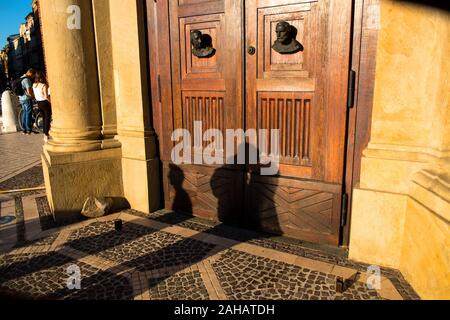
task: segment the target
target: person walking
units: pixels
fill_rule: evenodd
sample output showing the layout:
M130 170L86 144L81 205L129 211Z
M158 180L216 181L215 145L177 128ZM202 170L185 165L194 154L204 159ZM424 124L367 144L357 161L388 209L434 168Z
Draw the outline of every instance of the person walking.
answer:
M34 81L35 73L35 69L29 69L25 75L21 77L18 82L13 84L13 89L15 93L19 96L19 100L22 108L22 114L23 134L31 135L32 131L32 112L34 95L32 87Z
M41 112L43 116L43 121L44 141L47 142L49 138L50 125L52 113L50 99L49 88L47 80L44 74L40 71L36 71L35 76L35 81L33 85L33 91L35 99Z

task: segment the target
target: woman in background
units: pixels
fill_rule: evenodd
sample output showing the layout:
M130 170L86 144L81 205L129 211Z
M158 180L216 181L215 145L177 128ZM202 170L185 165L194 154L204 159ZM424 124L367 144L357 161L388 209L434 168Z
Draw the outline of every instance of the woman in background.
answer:
M52 113L50 99L49 87L45 75L40 71L36 71L35 77L35 81L33 85L33 90L35 98L38 103L38 106L43 115L43 128L45 136L44 137L44 141L47 142L49 138L50 125Z

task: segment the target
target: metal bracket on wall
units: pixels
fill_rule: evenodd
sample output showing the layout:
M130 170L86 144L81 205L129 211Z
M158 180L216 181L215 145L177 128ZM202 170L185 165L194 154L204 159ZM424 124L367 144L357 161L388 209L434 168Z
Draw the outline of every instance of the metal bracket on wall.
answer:
M344 227L347 223L348 207L349 197L347 193L344 193L342 196L342 205L341 220L341 224L340 222L341 227Z
M158 101L160 102L162 101L161 86L161 79L160 75L158 75L157 80L158 84L157 82L158 88Z
M353 108L354 106L355 95L356 79L356 72L352 70L351 70L349 74L348 94L347 107L349 108Z

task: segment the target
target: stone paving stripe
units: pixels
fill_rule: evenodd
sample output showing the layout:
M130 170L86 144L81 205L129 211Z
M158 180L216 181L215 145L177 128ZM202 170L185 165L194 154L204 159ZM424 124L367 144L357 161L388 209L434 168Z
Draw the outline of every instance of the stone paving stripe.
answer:
M123 213L121 217L124 221L156 229L168 233L198 240L211 244L224 246L224 244L234 245L238 243L237 241L219 237L190 229L178 226L174 226L156 221L143 218L138 218L129 214Z
M330 274L333 269L333 265L321 261L315 260L310 259L287 253L277 251L273 249L265 248L250 244L246 243L241 243L233 247L234 251L235 250L262 257L277 261L295 265L300 267L307 268L325 273ZM355 273L356 273L356 270L351 270Z
M112 214L97 218L91 220L95 220L97 222L105 222L114 220L118 219L121 215L121 213L115 213L113 214Z
M84 253L78 252L70 247L64 246L65 247L61 247L58 251L57 249L57 253L67 256L76 260L83 258L85 255Z
M139 273L140 272L136 271L132 273L131 283L133 288L133 292L134 300L142 300L142 292L141 283L139 277Z
M41 160L39 160L32 162L32 163L20 168L21 169L14 170L10 170L8 175L7 173L7 175L0 178L0 183L2 183L34 167L41 164Z
M60 229L59 228L56 228L52 229L48 229L44 231L43 231L39 234L39 238L46 238L54 234L56 234L60 232Z
M33 249L32 248L30 245L29 247L25 247L22 253L25 254L31 253L29 252Z
M219 301L220 300L228 300L228 298L225 293L221 286L219 281L209 261L205 260L202 262L205 269L210 280L211 284L216 292Z
M119 264L117 264L110 267L109 271L115 274L122 276L126 276L126 274L135 269L132 267L123 266Z
M377 291L381 297L391 300L405 300L395 287L391 281L391 280L384 277L382 277L381 285L381 289Z
M146 272L140 272L139 277L141 281L140 280L141 288L141 296L142 300L150 300L150 295L149 284L149 280Z
M294 264L297 258L297 256L295 255L282 252L270 249L264 248L261 254L267 257L270 257L270 259L282 262L289 264Z
M157 269L155 269L151 270L152 274L156 276L150 276L150 278L154 278L169 277L179 273L187 273L193 271L194 271L193 267L189 265L185 266L180 265L169 267L168 267Z
M67 241L69 238L71 234L72 230L68 229L65 229L60 232L57 238L51 246L51 251L55 251L58 247L62 247Z
M330 273L344 278L345 279L351 278L353 276L358 272L352 269L351 269L336 265L334 265ZM362 274L361 272L360 274Z
M23 205L24 217L25 221L30 221L39 218L39 214L35 198L38 196L34 195L32 196L23 197L22 200Z
M330 274L333 269L333 265L328 263L323 262L302 257L297 257L294 263L294 265L305 268L318 271L323 273Z
M156 229L165 232L205 242L211 244L218 245L222 247L231 247L240 243L234 240L221 237L209 234L178 226L174 226L167 224L144 218L135 218L137 217L126 213L123 213L121 217L124 221Z
M214 288L212 282L204 265L203 262L197 264L200 274L201 277L209 296L210 300L219 300L219 297L216 290Z
M15 216L15 200L8 200L10 201L1 202L0 216L6 216L10 215Z
M183 228L176 226L171 226L163 229L164 231L172 234L176 234L182 236L186 238L190 238L200 233L200 232L194 230Z
M14 237L17 233L16 224L18 219L16 217L16 219L7 224L0 226L0 242L6 238L12 236L10 235L14 235Z
M171 225L152 220L151 220L144 218L140 218L126 213L121 215L121 219L125 222L128 222L155 229L159 230L171 227Z
M372 275L365 272L361 272L360 277L359 276L358 282L367 283L369 279ZM392 284L390 280L384 276L381 276L381 283L388 283ZM340 275L335 272L334 273L336 275Z
M219 246L223 248L230 248L235 246L240 243L238 241L226 238L223 238L215 235L207 234L206 235L202 241Z
M151 270L147 271L146 270L145 274L147 281L146 287L146 292L144 292L143 296L148 297L145 299L150 300L151 300L150 291L149 282L147 282L151 279L156 278L156 277L153 271Z
M41 224L40 223L39 219L35 219L32 221L25 222L25 239L28 241L33 241L39 239L42 232Z
M381 290L377 290L378 293L382 298L390 300L404 300L403 298L398 291L394 287L390 288L383 288L383 286L382 285Z
M36 187L28 188L19 189L3 190L0 191L0 195L5 194L23 193L33 191L39 191L46 190L44 186L40 187Z

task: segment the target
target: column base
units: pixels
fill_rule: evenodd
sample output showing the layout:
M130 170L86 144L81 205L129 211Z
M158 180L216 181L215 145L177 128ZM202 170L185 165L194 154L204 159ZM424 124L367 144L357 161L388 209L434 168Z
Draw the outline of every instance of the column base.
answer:
M117 137L113 136L115 137L104 137L104 138L102 142L102 147L101 145L102 150L108 149L121 148L121 144Z
M402 179L403 189L391 181L385 180L385 184L392 189L397 186L400 191L406 190L406 193L395 193L390 191L370 189L358 186L354 189L349 254L350 259L371 264L390 267L400 270L406 279L423 299L450 299L450 253L448 249L450 244L450 181L448 165L435 172L425 169ZM388 165L391 160L384 160ZM366 181L365 185L370 184Z
M159 210L161 207L161 186L159 174L160 172L160 163L158 158L146 160L123 158L122 163L123 176L124 194L131 206L131 208L145 213L150 213Z
M71 220L79 216L85 201L89 196L98 197L123 197L123 192L121 160L121 150L118 148L114 149L87 152L69 153L53 153L45 149L42 155L42 160L46 190L50 207L56 222L61 223Z
M450 182L444 178L448 173L441 175L423 171L416 174L413 178L410 194L410 198L407 205L402 248L402 253L400 261L400 269L403 275L423 299L441 299L446 300L450 299L450 198Z
M1 132L4 133L14 133L18 132L17 126L10 126L6 127L2 127L2 128Z
M350 235L349 258L358 261L370 264L375 264L398 269L400 264L405 216L407 201L406 195L367 189L355 188L353 192L351 227Z

